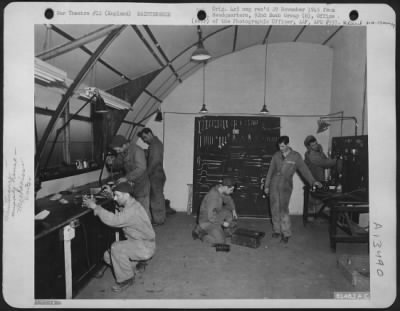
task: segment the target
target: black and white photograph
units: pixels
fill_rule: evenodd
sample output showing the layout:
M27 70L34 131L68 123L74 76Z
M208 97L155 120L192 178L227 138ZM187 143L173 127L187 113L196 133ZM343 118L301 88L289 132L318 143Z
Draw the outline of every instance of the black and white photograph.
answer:
M22 22L21 33L28 34L26 39L4 36L14 47L4 55L11 60L5 71L10 82L21 77L24 88L5 85L5 107L3 207L5 262L13 272L5 272L3 294L12 306L26 305L14 297L11 289L21 285L27 288L27 304L32 307L111 307L118 303L122 307L243 307L252 303L259 307L313 305L343 307L390 306L395 296L395 193L396 159L395 146L390 146L386 160L382 159L382 147L395 140L394 69L394 20L388 7L315 5L231 4L194 4L175 9L167 5L97 5L43 3L32 8L32 19ZM13 51L19 50L25 41L29 48L17 55L22 61L13 72ZM11 17L5 19L6 31L18 24ZM30 262L20 268L16 255ZM10 239L17 228L21 228L18 240ZM12 119L22 111L23 118Z

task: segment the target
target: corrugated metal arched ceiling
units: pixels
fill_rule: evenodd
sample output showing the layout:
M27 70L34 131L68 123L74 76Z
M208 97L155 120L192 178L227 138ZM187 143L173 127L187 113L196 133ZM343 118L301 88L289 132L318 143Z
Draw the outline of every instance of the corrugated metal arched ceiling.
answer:
M190 61L190 57L196 47L198 40L197 26L168 26L128 25L112 42L83 81L83 83L109 92L131 103L133 109L127 113L125 120L131 122L137 122L156 111L169 93L180 83L201 67L199 63ZM204 45L212 56L211 61L237 51L259 44L285 42L301 42L328 45L333 37L343 26L201 26ZM35 55L66 72L69 79L74 79L110 30L115 29L116 25L35 25ZM139 90L131 91L132 85L140 86Z

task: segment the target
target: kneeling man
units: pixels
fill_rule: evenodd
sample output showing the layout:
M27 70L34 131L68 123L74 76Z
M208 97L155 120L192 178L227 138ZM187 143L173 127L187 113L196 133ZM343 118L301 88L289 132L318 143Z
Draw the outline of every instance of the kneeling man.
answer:
M107 264L112 266L116 280L116 285L112 286L112 290L116 292L120 292L133 284L137 262L150 259L153 255L156 247L155 240L155 234L148 215L142 205L134 198L132 186L127 182L122 182L113 189L114 193L114 199L117 203L120 209L115 214L97 205L93 199L84 199L84 205L94 210L94 214L98 216L102 222L109 226L122 229L127 240L113 242L110 251L106 251L104 255L104 259Z
M230 178L227 177L223 179L222 183L218 184L212 188L210 190L203 199L200 207L198 224L193 231L193 238L199 238L204 242L214 244L225 243L225 238L230 235L232 229L236 223L237 215L234 201L230 195L233 193L235 186Z

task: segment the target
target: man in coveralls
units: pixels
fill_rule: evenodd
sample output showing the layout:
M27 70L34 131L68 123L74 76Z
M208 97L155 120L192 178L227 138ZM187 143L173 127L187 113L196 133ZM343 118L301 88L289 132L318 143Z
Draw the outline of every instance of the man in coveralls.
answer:
M102 222L109 226L122 229L127 240L118 241L113 243L110 250L105 252L104 256L104 260L107 264L112 266L116 280L116 285L112 286L113 292L120 292L132 285L134 280L137 262L150 259L153 255L156 247L155 240L155 234L149 218L146 212L142 206L133 196L133 189L131 185L125 181L115 186L114 190L114 199L120 208L115 214L96 204L94 199L84 198L83 205L94 210L94 214L100 218Z
M146 169L146 159L144 150L134 142L130 143L123 135L116 135L112 140L110 146L117 154L117 156L108 156L105 164L112 165L114 169L118 170L122 169L126 175L118 179L117 183L124 182L128 182L132 184L136 199L144 208L151 219L150 209L149 206L150 202L149 198L150 194L150 183Z
M164 192L164 187L166 180L166 176L163 167L163 145L157 136L155 136L150 128L143 128L137 135L148 145L147 172L150 182L150 207L154 225L160 225L164 224L166 217L166 210Z
M314 178L318 181L323 182L325 179L325 169L331 168L337 166L339 169L341 166L341 159L332 159L327 156L323 151L322 146L317 142L316 138L312 135L308 135L304 140L304 144L307 149L305 153L305 159L304 161L310 170ZM309 208L315 211L319 210L323 203L320 199L313 197L310 193L309 198Z
M278 140L279 151L278 151L273 155L266 178L264 188L264 192L266 195L270 195L270 202L273 228L272 238L281 238L282 243L287 243L291 234L291 225L289 215L289 202L293 187L293 175L298 170L302 176L312 186L322 187L321 183L315 180L299 153L293 150L289 146L289 136L281 136Z
M229 177L225 177L222 182L211 188L210 190L203 199L200 207L198 223L192 233L194 239L199 238L204 242L214 244L225 243L225 238L231 234L233 228L236 224L234 220L237 219L237 215L234 201L230 195L233 193L235 187L232 181Z

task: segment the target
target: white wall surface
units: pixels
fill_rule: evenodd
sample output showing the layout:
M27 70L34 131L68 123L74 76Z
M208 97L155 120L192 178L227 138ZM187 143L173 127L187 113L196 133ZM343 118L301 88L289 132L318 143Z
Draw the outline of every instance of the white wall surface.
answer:
M365 107L364 132L362 134L362 125L363 119L362 114L363 110L365 83L366 41L366 27L343 27L331 41L334 51L333 63L332 80L331 112L344 111L346 116L355 116L359 122L358 135L364 134L368 135L367 108L367 103ZM354 123L351 119L343 122L343 136L353 136L355 132L354 127ZM331 137L340 136L340 122L332 122L330 129Z
M268 44L267 77L267 106L272 116L284 114L297 115L323 115L329 113L330 107L332 67L332 50L325 46L298 43ZM192 183L193 172L194 118L202 104L202 70L199 70L175 89L163 102L162 109L165 113L164 127L164 165L167 176L165 191L166 197L171 200L171 204L177 211L186 211L188 197L187 184ZM210 114L257 114L263 105L264 91L264 64L265 46L255 46L207 63L206 69L206 96L205 101ZM305 137L310 134L315 134L317 117L281 117L281 134L290 136L291 146L303 155L305 150L303 143ZM303 202L302 183L295 176L293 193L289 209L292 214L301 214ZM323 145L327 146L329 134L316 135ZM151 127L157 123L150 121L147 126Z

